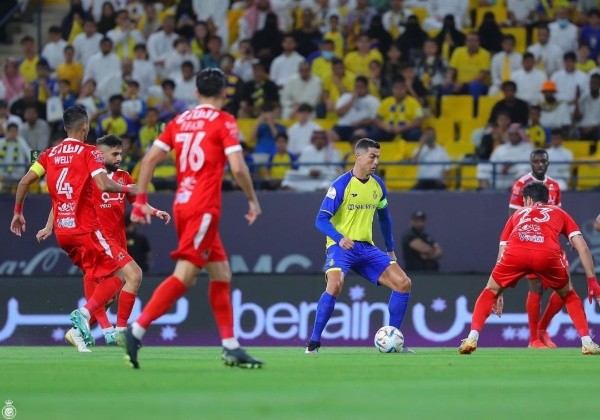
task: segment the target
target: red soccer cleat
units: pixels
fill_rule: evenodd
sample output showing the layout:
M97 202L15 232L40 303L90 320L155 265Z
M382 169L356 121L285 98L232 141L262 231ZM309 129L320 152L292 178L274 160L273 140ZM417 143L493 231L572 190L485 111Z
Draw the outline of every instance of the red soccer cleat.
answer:
M539 331L538 334L539 341L541 341L546 347L551 348L557 348L557 346L552 340L547 332L548 331Z
M528 348L542 349L546 349L548 348L541 340L537 339L529 342Z

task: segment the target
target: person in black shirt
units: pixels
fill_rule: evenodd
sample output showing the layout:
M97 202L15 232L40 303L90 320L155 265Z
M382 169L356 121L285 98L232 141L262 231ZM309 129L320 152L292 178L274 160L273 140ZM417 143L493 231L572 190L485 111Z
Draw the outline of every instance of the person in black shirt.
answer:
M505 98L497 102L493 107L488 121L491 122L495 121L499 113L504 112L508 113L512 123L518 123L523 126L527 126L529 117L529 106L527 102L516 97L517 87L513 81L509 80L503 82L501 88Z
M429 234L425 232L426 215L421 209L413 213L410 220L410 228L402 235L402 246L404 262L404 268L408 271L439 271L439 260L442 255L442 250L440 246Z
M127 249L128 253L140 267L143 273L147 273L149 266L149 260L151 256L151 250L149 242L146 236L137 232L137 225L131 222L129 214L126 214L125 220L126 226Z

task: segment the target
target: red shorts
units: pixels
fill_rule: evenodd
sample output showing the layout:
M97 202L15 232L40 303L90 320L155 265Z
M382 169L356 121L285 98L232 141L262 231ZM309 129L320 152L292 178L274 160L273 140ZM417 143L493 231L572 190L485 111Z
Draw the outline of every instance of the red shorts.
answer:
M569 280L569 274L568 269L564 262L563 255L560 253L547 252L543 253L527 249L512 249L504 253L501 259L494 268L491 275L494 280L501 286L505 288L515 286L521 277L527 274L540 279L544 287L555 289L561 289Z
M225 251L218 231L219 217L210 213L195 212L193 214L186 210L174 211L174 221L178 238L178 248L169 255L175 260L185 260L190 262L197 267L202 268L209 262L218 262L227 261L227 255Z
M569 268L570 267L568 259L566 254L563 250L562 255L563 261L565 268L566 266L567 271L570 271ZM539 278L536 275L532 274L528 274L524 277L529 280L535 280Z
M56 237L59 245L68 255L75 265L81 269L84 273L85 278L102 278L112 274L133 260L127 251L113 241L104 237L101 231L97 230L96 231L82 234L74 235L57 234Z

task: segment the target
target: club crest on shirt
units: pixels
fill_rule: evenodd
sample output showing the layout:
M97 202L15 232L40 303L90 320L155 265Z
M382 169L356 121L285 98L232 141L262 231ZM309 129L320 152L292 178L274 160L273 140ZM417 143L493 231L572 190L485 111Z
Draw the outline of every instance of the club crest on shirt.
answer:
M329 188L327 192L326 197L331 199L335 199L336 195L336 191L334 187L333 186Z
M125 257L124 253L122 252L121 251L118 255L118 259L121 260L123 260Z

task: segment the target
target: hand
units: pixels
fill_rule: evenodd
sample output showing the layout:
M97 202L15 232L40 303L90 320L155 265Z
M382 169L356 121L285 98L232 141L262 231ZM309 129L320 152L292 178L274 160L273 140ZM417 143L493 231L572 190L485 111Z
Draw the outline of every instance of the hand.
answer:
M344 237L339 241L339 246L344 249L348 250L353 249L354 245L354 241L348 238Z
M15 213L11 222L10 229L14 234L20 237L21 237L22 233L25 232L26 228L26 222L24 217L22 213Z
M592 298L595 298L598 303L600 304L600 286L597 281L598 280L594 277L590 277L587 279L588 285L588 302L592 304Z
M594 228L595 230L600 232L600 213L596 218L594 224Z
M248 221L248 225L252 225L260 214L262 213L262 211L258 202L259 201L249 201L249 209L244 218Z
M504 303L502 294L501 294L499 295L498 295L495 301L493 306L492 311L495 314L500 318L501 318L503 310Z
M51 236L53 229L52 227L44 227L44 228L38 231L36 235L37 242L41 242L47 239Z
M133 208L131 214L130 219L133 223L144 224L151 224L151 218L152 210L147 203L139 203L137 202L133 204Z
M165 221L165 225L169 223L171 219L171 215L168 212L156 209L155 208L154 215L154 216L164 221Z

